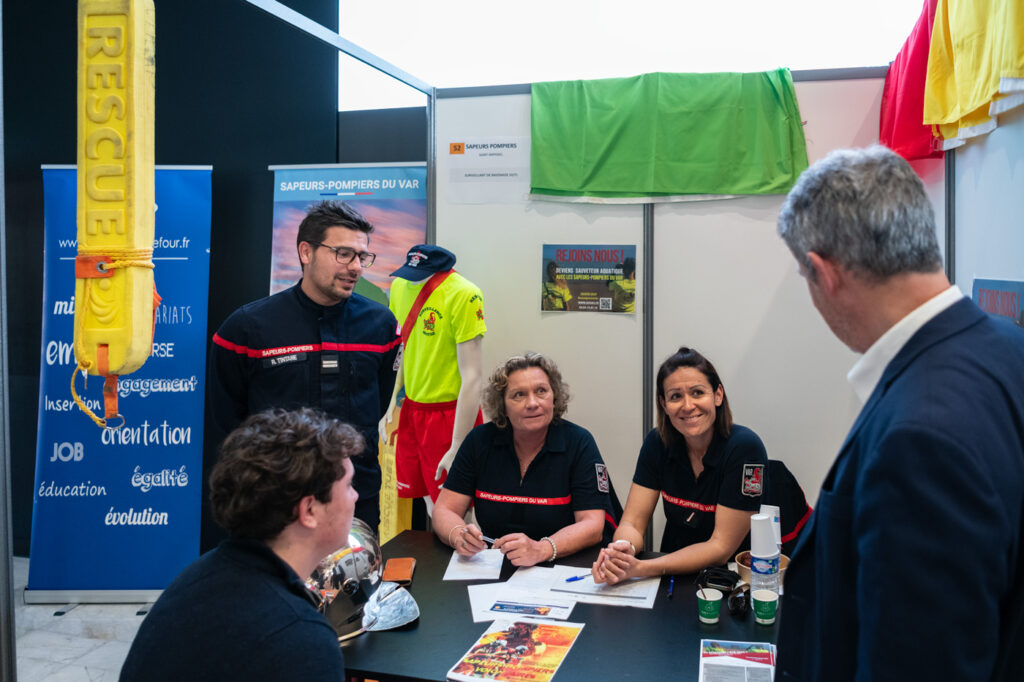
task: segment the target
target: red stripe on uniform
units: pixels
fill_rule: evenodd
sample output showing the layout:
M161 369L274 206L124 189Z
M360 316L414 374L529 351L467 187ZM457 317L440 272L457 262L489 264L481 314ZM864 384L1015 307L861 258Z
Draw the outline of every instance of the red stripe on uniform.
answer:
M230 351L242 354L247 354L247 347L235 344L219 336L219 334L215 333L212 339L214 343Z
M671 496L662 491L662 497L671 504L678 506L705 512L715 512L717 505L706 505L691 501Z
M329 342L322 344L323 350L352 351L359 351L379 353L385 353L398 345L401 340L397 338L387 344L345 344Z
M610 524L613 528L617 529L618 525L611 514L605 511L605 521Z
M784 543L788 542L797 537L800 531L809 519L812 513L813 509L808 505L806 512L793 530L781 538L781 542Z
M489 493L478 489L475 494L478 498L490 501L506 503L539 505L543 506L562 505L568 505L571 501L571 495L558 498L539 498L520 496Z
M330 342L321 344L303 344L263 349L255 349L233 343L215 333L213 337L214 343L228 350L252 358L264 358L303 352L319 352L323 350L336 351L359 352L386 353L400 343L398 338L387 344L343 344Z

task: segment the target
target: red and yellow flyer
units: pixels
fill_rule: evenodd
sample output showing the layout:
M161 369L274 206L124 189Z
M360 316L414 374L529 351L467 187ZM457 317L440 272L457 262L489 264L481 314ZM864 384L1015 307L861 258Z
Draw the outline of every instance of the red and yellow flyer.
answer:
M547 682L552 679L584 626L582 623L554 623L523 619L513 621L503 620L495 621L471 648L448 673L448 680L470 681L482 679L512 682Z

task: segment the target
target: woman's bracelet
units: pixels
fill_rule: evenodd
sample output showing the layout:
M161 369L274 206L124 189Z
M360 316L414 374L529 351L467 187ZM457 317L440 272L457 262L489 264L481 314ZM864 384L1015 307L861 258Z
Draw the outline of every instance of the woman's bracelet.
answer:
M448 545L454 548L454 544L452 541L452 533L459 529L466 529L466 525L458 524L449 530L448 537Z
M554 562L557 557L557 547L554 541L549 536L545 536L540 539L542 541L547 541L551 545L552 551L552 555L549 561Z

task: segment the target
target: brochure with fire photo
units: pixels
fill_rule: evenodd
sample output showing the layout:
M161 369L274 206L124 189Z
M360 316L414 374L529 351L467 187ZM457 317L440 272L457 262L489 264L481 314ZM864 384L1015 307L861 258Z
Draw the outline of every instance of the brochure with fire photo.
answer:
M496 620L448 673L448 680L472 681L482 679L512 682L549 682L556 673L584 626L582 623L556 623L526 619Z

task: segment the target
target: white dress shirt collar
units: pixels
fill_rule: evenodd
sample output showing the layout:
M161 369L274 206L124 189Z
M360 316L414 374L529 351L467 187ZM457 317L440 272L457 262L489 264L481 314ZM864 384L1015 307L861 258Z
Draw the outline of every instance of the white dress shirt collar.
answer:
M922 304L889 329L869 348L848 373L847 378L862 403L866 402L873 392L885 369L911 337L922 327L936 316L961 299L963 295L956 285L952 286Z

